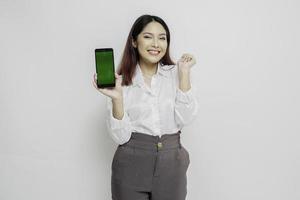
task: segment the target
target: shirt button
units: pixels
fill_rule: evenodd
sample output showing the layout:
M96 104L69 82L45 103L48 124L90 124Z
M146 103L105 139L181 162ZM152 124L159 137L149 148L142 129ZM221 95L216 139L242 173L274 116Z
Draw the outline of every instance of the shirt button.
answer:
M159 147L157 148L162 148L162 146L163 146L161 142L158 142L157 146Z

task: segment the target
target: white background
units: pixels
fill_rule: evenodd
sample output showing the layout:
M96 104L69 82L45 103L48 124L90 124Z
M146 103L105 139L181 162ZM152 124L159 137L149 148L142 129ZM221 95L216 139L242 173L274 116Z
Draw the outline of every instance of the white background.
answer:
M131 1L101 0L0 0L0 200L87 200L110 199L110 188L111 162L116 146L108 134L105 124L105 97L93 87L92 80L95 69L94 48L114 47L116 64L118 64L130 29L135 19L143 14L151 14L159 16L165 20L171 30L171 56L176 62L183 53L190 53L196 56L197 63L192 70L196 78L200 108L199 116L194 123L182 129L182 143L189 150L191 162L188 171L188 200L204 199L209 200L300 200L300 147L299 143L300 95L299 67L300 3L296 0L229 0L183 1L139 0Z

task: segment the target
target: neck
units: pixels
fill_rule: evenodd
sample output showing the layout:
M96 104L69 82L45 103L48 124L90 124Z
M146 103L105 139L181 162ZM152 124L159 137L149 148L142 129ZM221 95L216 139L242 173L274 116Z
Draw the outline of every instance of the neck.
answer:
M139 64L143 74L145 74L149 76L149 75L153 75L156 74L158 66L158 63L151 63L139 62Z

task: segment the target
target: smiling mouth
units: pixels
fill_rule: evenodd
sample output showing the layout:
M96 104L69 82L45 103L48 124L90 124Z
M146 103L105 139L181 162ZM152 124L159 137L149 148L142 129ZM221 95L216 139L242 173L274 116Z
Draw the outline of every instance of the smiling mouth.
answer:
M152 55L157 55L161 52L160 51L152 50L148 50L149 54Z

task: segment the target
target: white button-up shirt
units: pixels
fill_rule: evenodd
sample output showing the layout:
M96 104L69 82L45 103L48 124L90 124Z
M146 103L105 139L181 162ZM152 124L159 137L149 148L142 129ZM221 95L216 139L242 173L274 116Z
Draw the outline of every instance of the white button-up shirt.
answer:
M124 116L120 121L112 116L112 101L110 97L107 97L107 115L106 122L109 133L113 140L118 144L123 144L129 141L132 132L138 132L155 136L160 136L164 134L172 134L177 132L182 129L184 125L190 124L196 117L198 112L198 104L196 96L196 89L193 84L192 72L190 79L191 83L191 87L188 91L184 92L179 89L178 65L161 65L159 62L158 66L157 73L152 76L151 83L151 88L145 83L140 66L137 64L136 72L134 75L132 80L133 84L128 86L122 86L123 92L123 98Z

